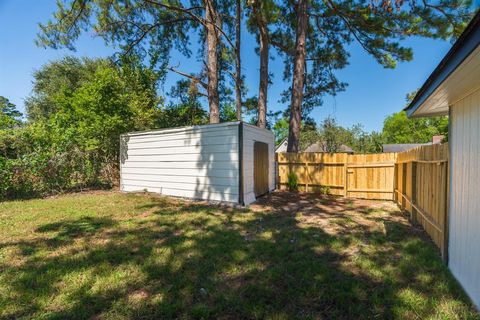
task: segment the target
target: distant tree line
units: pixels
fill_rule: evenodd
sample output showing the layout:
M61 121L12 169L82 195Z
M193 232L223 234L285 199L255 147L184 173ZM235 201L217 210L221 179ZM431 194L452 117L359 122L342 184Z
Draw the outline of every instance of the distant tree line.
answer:
M343 145L350 147L356 153L378 153L383 152L382 148L383 144L399 144L422 143L431 142L434 135L443 135L443 143L448 140L448 116L428 118L408 118L405 112L402 111L388 116L386 118L381 132L371 131L372 132L365 131L362 124L357 124L347 128L339 125L334 117L327 117L318 125L310 119L309 121L302 124L300 136L300 151L304 151L309 146L315 143L320 144L325 152L340 152ZM288 135L288 122L284 119L280 119L274 124L272 129L276 135L276 140L277 144L284 140Z

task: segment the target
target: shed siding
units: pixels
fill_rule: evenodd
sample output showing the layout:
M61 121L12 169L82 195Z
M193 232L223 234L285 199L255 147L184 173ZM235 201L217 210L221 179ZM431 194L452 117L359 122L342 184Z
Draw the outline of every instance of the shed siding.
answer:
M221 124L171 129L129 134L122 136L121 151L121 191L139 191L146 190L167 195L221 201L238 202L238 170L239 166L238 141L238 123Z
M254 148L254 142L257 141L268 144L269 170L269 190L275 190L275 146L273 133L265 129L262 129L248 124L244 124L243 133L243 161L244 175L243 179L244 183L244 201L246 205L255 201L254 186L254 156L253 152Z
M449 266L452 272L462 285L477 306L480 306L480 200L480 188L479 184L480 178L480 91L477 91L454 104L451 108L451 133L450 137L451 149L451 192L450 203Z

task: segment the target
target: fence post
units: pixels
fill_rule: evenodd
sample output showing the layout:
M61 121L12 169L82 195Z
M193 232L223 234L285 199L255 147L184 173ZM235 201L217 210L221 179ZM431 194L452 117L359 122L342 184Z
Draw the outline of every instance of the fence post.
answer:
M403 163L402 164L402 194L406 195L407 193L407 163L405 162ZM402 210L405 210L406 204L405 198L403 197L402 196L401 206Z
M348 167L349 159L348 159L350 155L346 154L348 155L344 156L344 196L346 197L348 194Z
M445 176L446 181L445 186L446 184L445 191L445 207L444 218L443 225L444 223L443 234L443 244L442 257L444 262L448 267L448 258L449 250L448 252L449 232L449 222L450 192L450 155L448 155L448 162L444 164L446 171L446 178Z
M394 172L393 189L393 198L394 202L398 204L398 196L396 190L398 190L398 168L397 159L395 159L394 168Z
M278 191L280 188L280 177L279 166L278 153L275 153L275 185Z
M418 222L418 218L417 211L413 205L415 205L416 207L417 203L417 175L417 162L413 161L411 163L411 171L412 169L411 176L411 186L412 190L411 199L412 203L411 210L412 219L416 222Z
M308 192L309 181L308 180L309 177L308 172L308 162L305 162L304 180L305 182L305 192Z

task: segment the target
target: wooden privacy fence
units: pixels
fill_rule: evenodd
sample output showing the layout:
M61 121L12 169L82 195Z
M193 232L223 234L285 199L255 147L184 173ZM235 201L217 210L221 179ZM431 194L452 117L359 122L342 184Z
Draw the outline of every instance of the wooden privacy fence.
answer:
M448 148L448 144L424 146L398 154L395 173L395 200L401 208L409 212L413 220L421 224L426 231L439 248L444 259L447 260L448 240L448 187L449 189L448 162L449 157Z
M360 198L393 200L394 194L394 174L396 155L395 153L351 155L343 153L277 153L278 175L278 185L279 189L286 189L288 180L289 173L294 173L297 178L300 191L313 192L327 190L329 194L349 196Z
M448 202L448 143L419 147L402 153L364 154L351 155L342 153L277 153L278 176L277 180L279 189L287 189L288 173L294 173L297 178L300 191L312 192L323 191L332 194L368 199L395 200L403 210L409 212L412 219L421 224L439 248L445 260L447 256L448 226L447 222Z

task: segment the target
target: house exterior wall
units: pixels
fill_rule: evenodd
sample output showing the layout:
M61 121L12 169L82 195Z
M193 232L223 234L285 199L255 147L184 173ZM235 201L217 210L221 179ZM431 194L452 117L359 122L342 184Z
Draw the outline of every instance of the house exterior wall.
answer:
M449 222L449 266L453 274L457 278L476 305L480 307L480 89L450 107L450 132L449 143L451 147L450 162L450 199Z
M287 151L288 142L287 139L284 139L277 147L275 151L277 153L282 153Z
M244 200L245 204L249 204L255 201L254 186L254 142L257 141L269 144L268 145L269 169L269 188L271 191L275 189L275 147L274 136L272 132L261 128L243 123L243 169L244 175L243 179L244 183Z
M121 136L121 179L120 183L122 191L141 191L145 190L167 195L209 200L233 202L238 202L239 196L239 168L238 123L225 123L221 124L187 127L127 134Z

